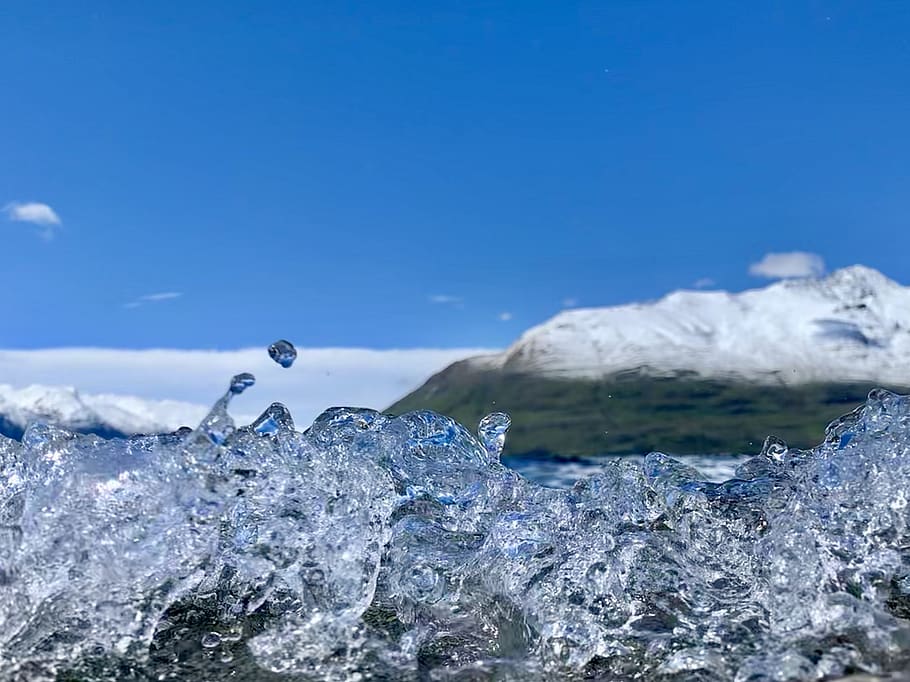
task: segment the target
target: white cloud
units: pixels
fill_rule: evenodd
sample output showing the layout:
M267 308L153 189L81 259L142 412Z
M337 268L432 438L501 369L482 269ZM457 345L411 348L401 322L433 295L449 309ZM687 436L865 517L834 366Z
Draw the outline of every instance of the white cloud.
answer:
M749 270L749 275L771 279L790 278L817 277L822 275L825 271L825 265L823 259L818 255L813 253L796 251L784 253L768 253L759 261L750 265Z
M436 304L459 304L463 302L462 297L442 294L436 294L428 297L429 302Z
M182 296L182 292L163 292L159 293L156 293L144 295L128 303L124 304L124 308L136 308L146 303L156 303L175 299Z
M12 202L3 207L3 211L11 221L29 223L44 228L39 231L39 235L48 240L54 236L54 229L63 224L57 213L47 204L36 202Z
M84 393L136 397L144 399L178 401L197 406L196 412L187 409L185 422L196 420L203 406L210 406L226 389L232 375L245 371L255 373L257 385L232 401L232 413L241 421L250 421L274 401L285 402L299 425L307 426L326 407L342 405L383 409L416 388L433 374L455 361L471 356L496 352L488 348L379 350L340 348L298 349L298 359L290 369L283 369L271 360L264 347L231 351L187 350L129 350L86 348L31 350L0 350L0 373L3 383L21 387L33 384L74 386ZM173 419L178 420L183 413L175 409ZM124 404L129 405L129 397L123 397Z
M176 299L183 295L181 292L163 292L161 293L157 293L145 295L139 298L143 301L154 302Z
M579 303L578 299L573 297L569 297L562 300L562 306L565 308L569 308L576 307Z
M61 220L54 210L47 204L34 202L24 203L14 202L7 205L4 209L10 220L22 222L27 222L39 225L62 225Z
M697 279L692 286L697 289L701 289L714 287L716 284L715 280L707 277Z
M501 321L505 322L509 321L513 319L513 316L511 312L503 312L498 315L498 319Z

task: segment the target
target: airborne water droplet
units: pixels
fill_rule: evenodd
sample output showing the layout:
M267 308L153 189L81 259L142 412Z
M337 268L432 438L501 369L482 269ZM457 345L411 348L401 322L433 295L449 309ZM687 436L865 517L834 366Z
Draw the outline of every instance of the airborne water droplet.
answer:
M281 339L275 342L269 346L268 351L270 358L283 367L288 368L292 366L297 356L297 352L294 346L289 341Z
M480 422L478 426L478 434L483 445L489 454L494 457L498 458L502 451L504 445L506 433L511 425L511 418L507 413L501 412L494 412L484 417Z
M255 384L255 378L253 374L249 373L241 373L236 375L231 379L230 388L231 393L236 394L241 394L248 388Z

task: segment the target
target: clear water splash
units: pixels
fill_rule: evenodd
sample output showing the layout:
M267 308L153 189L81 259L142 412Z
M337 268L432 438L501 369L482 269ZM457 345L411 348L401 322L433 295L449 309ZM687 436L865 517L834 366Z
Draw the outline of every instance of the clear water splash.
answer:
M291 367L297 358L297 350L288 340L278 340L269 346L268 351L269 355L273 361L285 368Z
M536 486L497 461L505 420L491 418L480 440L450 418L427 411L393 417L364 409L332 408L301 433L285 407L275 402L253 425L236 428L227 412L230 390L192 433L105 440L35 423L18 442L0 437L0 679L427 679L780 680L829 680L852 674L905 670L910 658L910 398L878 391L856 412L830 426L823 444L802 452L772 441L726 482L707 482L696 469L655 452L642 464L612 462L566 491Z
M228 412L229 403L235 392L232 384L227 391L214 405L195 431L191 431L187 436L188 441L197 440L201 435L213 443L221 446L235 430L235 424Z
M776 436L770 435L765 439L760 455L774 462L779 463L783 461L789 450L788 444Z
M234 394L241 394L248 388L252 387L255 383L255 375L246 372L235 375L230 382L230 391Z
M286 406L279 402L275 402L270 405L263 414L258 417L250 426L253 431L263 434L270 434L282 431L286 432L290 432L294 430L294 424L292 416Z
M487 452L493 457L498 459L502 452L504 446L506 434L511 425L511 418L507 413L501 412L495 412L487 415L480 420L478 427L478 435Z

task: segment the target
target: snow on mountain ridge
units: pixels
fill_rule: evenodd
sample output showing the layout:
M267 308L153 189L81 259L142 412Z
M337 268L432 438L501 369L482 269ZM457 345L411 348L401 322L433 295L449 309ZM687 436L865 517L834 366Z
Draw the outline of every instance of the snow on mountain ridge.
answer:
M186 424L196 425L208 410L204 406L168 400L146 400L128 396L101 394L82 394L73 387L31 385L20 389L0 383L0 417L22 430L35 421L47 421L75 430L92 430L97 428L126 434L167 432Z
M498 358L498 365L508 370L566 377L600 377L635 369L658 375L689 371L705 377L726 377L773 383L803 383L813 381L874 381L910 385L910 290L867 266L850 266L819 279L792 279L735 294L722 291L675 291L654 302L565 311L526 332Z

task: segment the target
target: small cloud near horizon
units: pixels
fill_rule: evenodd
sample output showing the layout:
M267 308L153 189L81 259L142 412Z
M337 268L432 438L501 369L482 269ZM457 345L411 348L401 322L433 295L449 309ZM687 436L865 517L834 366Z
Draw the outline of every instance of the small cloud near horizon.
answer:
M759 261L750 265L748 271L750 275L770 279L804 278L809 277L818 277L824 274L825 270L824 260L817 254L807 252L795 251L782 253L768 253Z
M39 236L47 241L53 238L56 228L62 226L62 220L50 205L38 202L11 202L2 208L9 221L28 223L43 228L38 231Z
M124 308L136 308L147 303L156 303L171 300L173 300L182 296L182 292L161 292L141 296L133 301L124 304Z
M572 297L568 297L562 300L562 306L565 308L570 308L578 306L579 302L577 298Z
M505 322L510 321L514 318L511 312L503 312L498 315L498 319L501 321Z
M716 284L715 280L707 277L697 279L692 286L697 289L702 289L707 288L714 287Z

